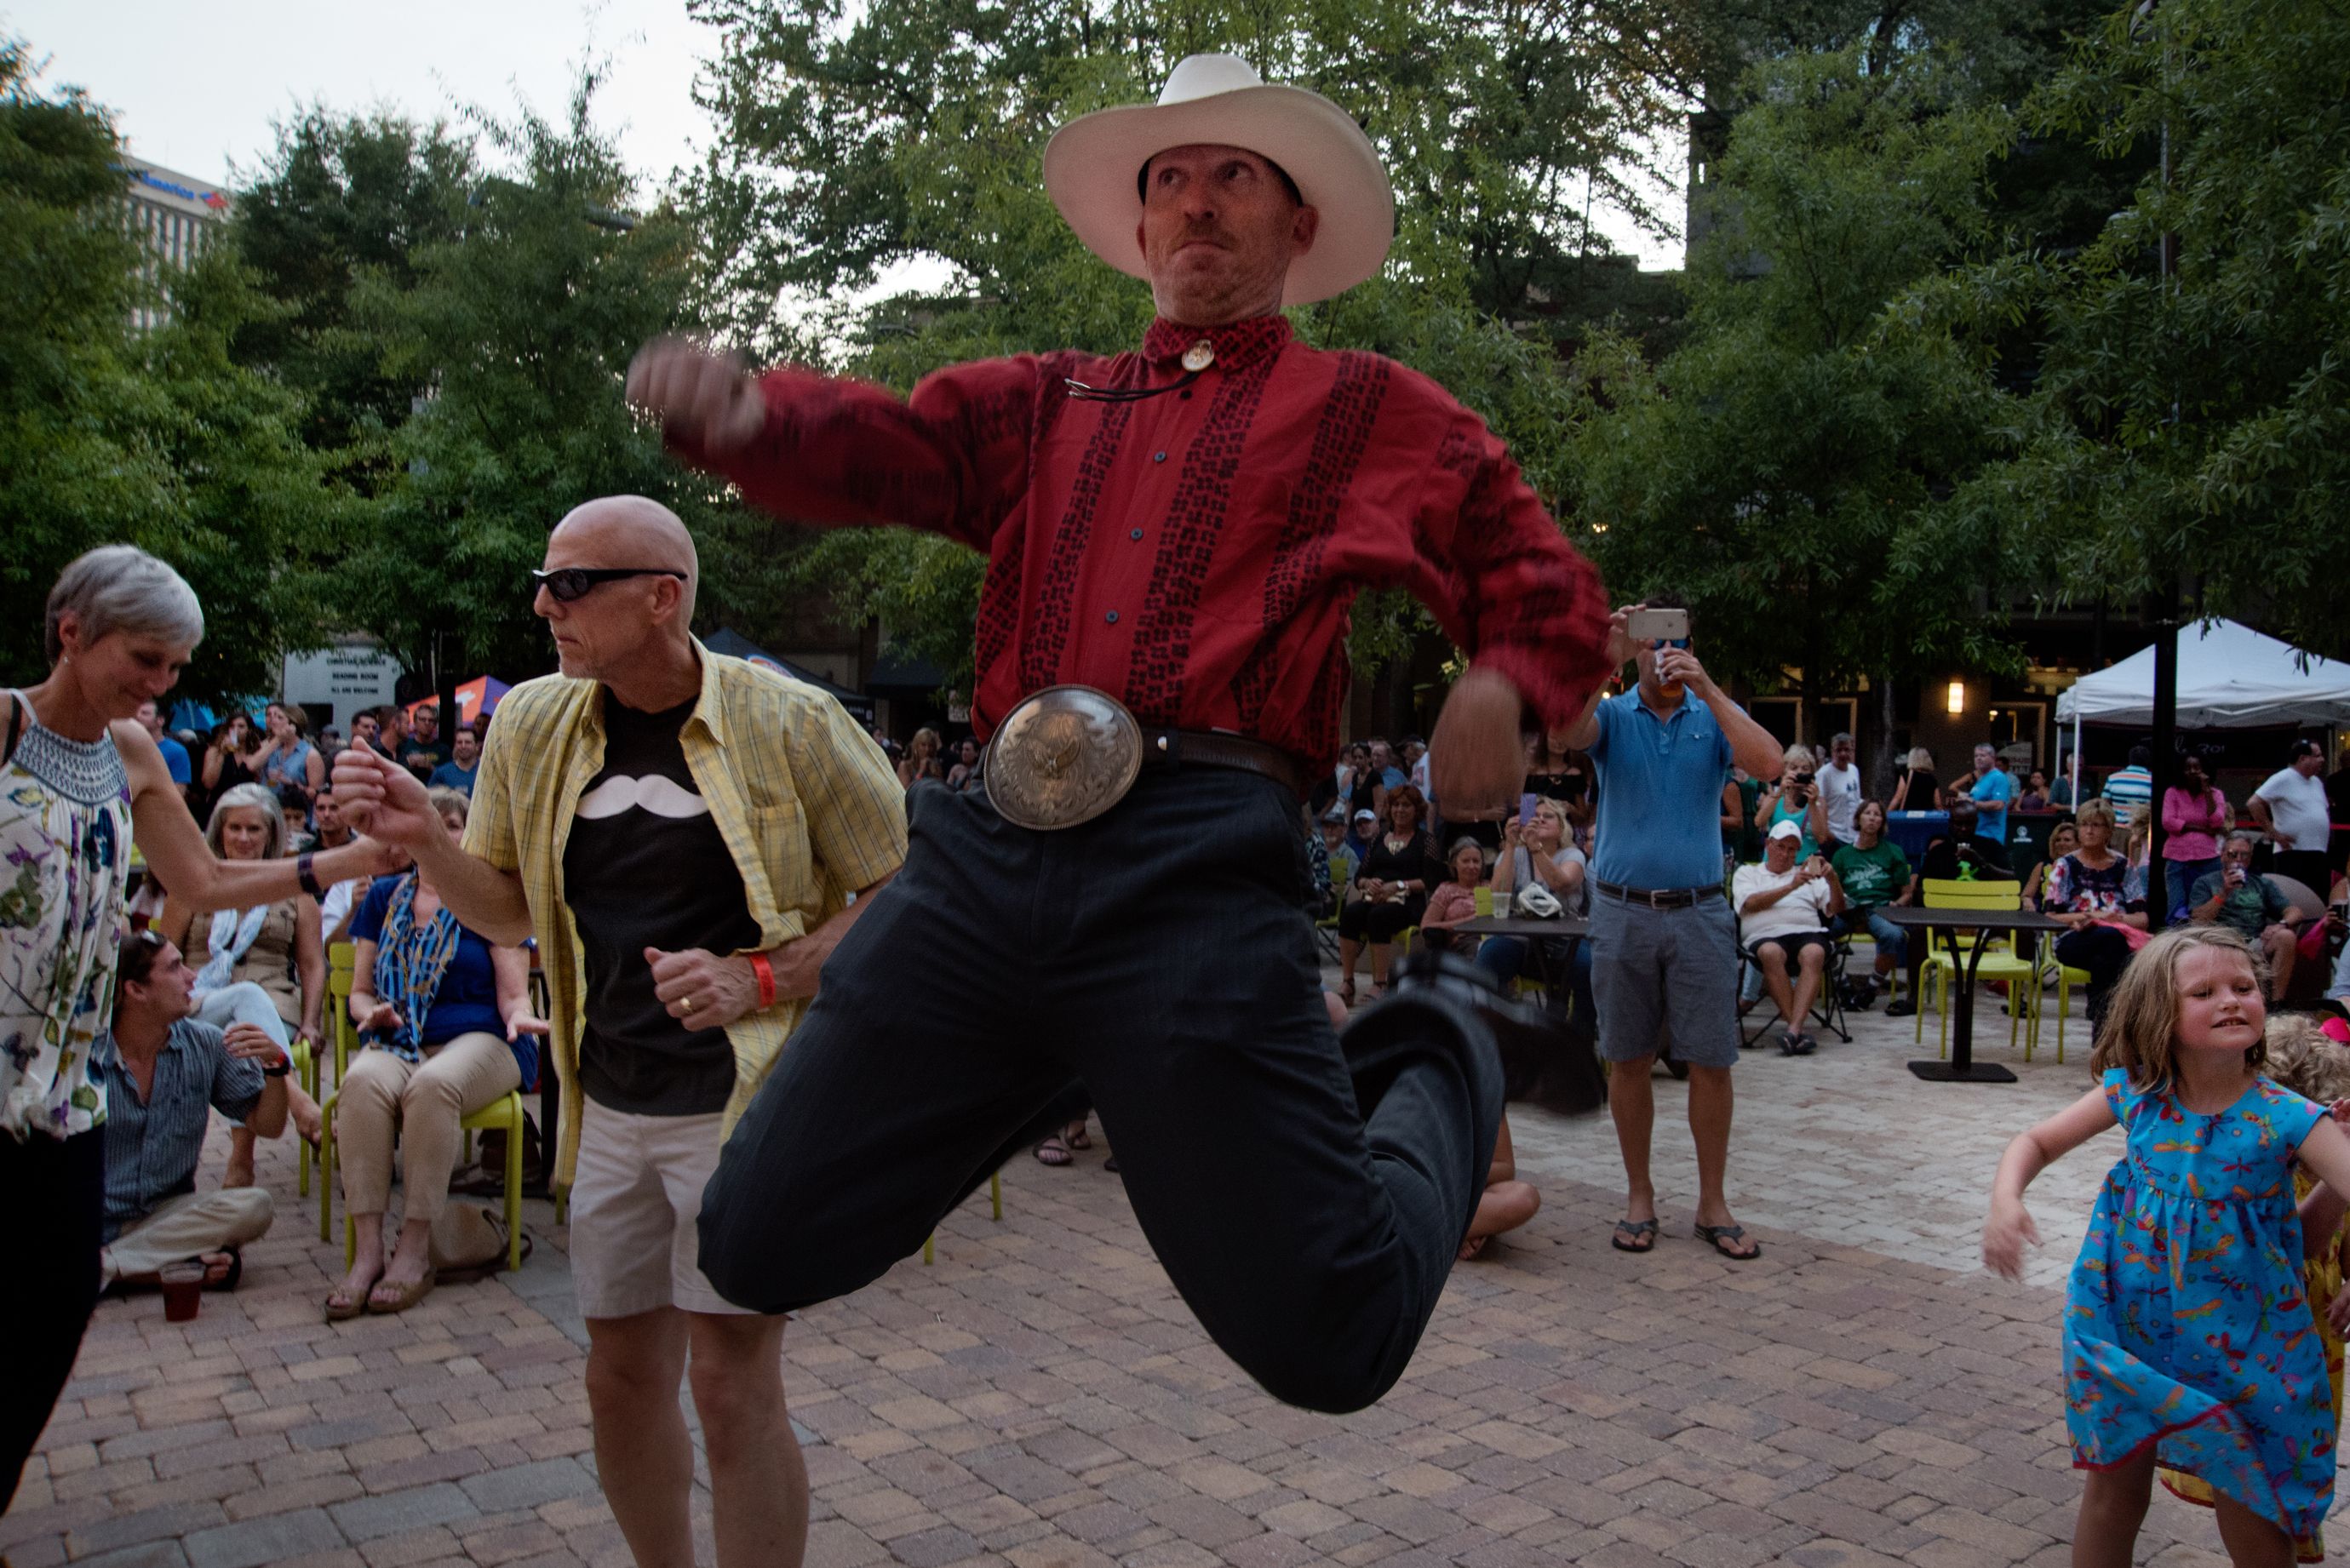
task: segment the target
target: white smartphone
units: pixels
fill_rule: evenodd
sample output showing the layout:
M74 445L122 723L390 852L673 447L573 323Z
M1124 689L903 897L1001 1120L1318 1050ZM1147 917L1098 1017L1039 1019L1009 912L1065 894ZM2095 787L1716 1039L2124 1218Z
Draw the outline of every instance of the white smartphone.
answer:
M1690 638L1690 616L1687 609L1676 607L1644 607L1632 610L1627 620L1627 634L1636 644L1684 641Z

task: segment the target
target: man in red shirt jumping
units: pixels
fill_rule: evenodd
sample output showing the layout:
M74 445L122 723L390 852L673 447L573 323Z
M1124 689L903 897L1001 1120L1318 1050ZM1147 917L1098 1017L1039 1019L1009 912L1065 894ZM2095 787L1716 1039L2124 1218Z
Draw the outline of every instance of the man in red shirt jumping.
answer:
M1501 1113L1500 1075L1480 982L1432 963L1337 1035L1321 998L1297 800L1336 744L1348 691L1347 606L1364 587L1409 587L1471 659L1435 732L1435 790L1463 814L1517 798L1531 722L1569 729L1596 699L1609 621L1601 589L1486 426L1432 381L1372 353L1319 351L1295 341L1280 308L1331 296L1378 274L1393 232L1393 195L1368 139L1327 99L1261 81L1233 56L1192 56L1176 68L1158 105L1104 110L1064 126L1045 153L1046 187L1081 239L1110 265L1149 280L1159 315L1137 350L1109 358L1062 351L957 366L926 378L910 397L785 368L760 375L676 340L649 345L629 372L630 401L661 419L672 448L782 517L821 526L898 524L945 534L989 555L978 624L974 727L988 740L983 792L913 791L909 859L828 961L815 1006L728 1145L701 1210L702 1266L729 1300L778 1313L857 1290L911 1251L989 1171L1089 1097L1115 1146L1138 1219L1178 1289L1219 1345L1279 1398L1326 1411L1359 1409L1392 1386L1431 1314L1482 1189Z

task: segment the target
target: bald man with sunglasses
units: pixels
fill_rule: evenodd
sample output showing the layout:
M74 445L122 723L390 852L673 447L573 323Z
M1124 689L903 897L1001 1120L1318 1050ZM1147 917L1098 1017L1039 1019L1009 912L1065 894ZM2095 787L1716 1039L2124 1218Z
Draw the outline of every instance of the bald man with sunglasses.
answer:
M534 603L552 632L561 672L517 686L503 700L474 779L473 811L461 848L408 774L358 749L338 761L336 798L363 829L408 849L459 921L503 944L537 933L550 991L553 1052L564 1096L555 1182L571 1189L570 1262L591 1342L587 1377L600 1480L636 1561L643 1568L691 1568L690 1489L694 1461L676 1390L687 1373L707 1441L721 1568L796 1562L807 1514L807 1479L785 1410L779 1360L785 1318L744 1312L721 1298L700 1266L696 1219L724 1136L768 1075L839 938L904 858L903 793L879 749L833 699L775 671L712 653L689 633L698 574L691 537L668 510L642 497L612 497L578 507L551 535Z

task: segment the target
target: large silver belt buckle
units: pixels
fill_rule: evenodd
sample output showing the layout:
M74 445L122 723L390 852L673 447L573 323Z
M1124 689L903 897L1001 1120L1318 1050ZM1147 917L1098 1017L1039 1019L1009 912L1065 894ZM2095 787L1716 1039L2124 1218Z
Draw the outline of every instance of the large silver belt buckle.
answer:
M1139 775L1142 759L1142 738L1138 722L1121 703L1103 691L1081 685L1063 685L1038 691L1016 706L996 729L987 746L983 773L989 798L1003 818L1034 831L1072 827L1104 814L1127 794Z

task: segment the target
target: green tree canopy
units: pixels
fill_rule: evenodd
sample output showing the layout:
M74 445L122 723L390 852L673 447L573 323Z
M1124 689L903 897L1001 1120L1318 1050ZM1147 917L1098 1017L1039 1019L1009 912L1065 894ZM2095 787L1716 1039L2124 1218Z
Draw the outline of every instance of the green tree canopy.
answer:
M76 555L102 543L134 542L175 565L200 594L211 628L184 684L198 697L276 687L279 654L319 640L317 560L338 504L298 436L299 400L230 359L230 337L273 309L226 253L209 253L186 271L149 275L151 260L123 224L120 149L109 119L78 92L43 93L19 45L0 42L0 529L10 544L0 570L0 655L12 680L36 680L44 667L44 602L57 574ZM148 332L133 328L139 306L168 306L166 323Z
M387 368L380 340L354 319L354 296L365 279L372 288L404 291L416 286L415 253L455 238L463 221L466 193L478 175L471 140L438 121L426 127L389 113L345 116L314 105L276 127L276 138L255 177L241 182L230 231L239 254L284 308L239 330L234 346L241 361L263 366L307 398L306 443L333 456L339 471L363 493L380 493L398 478L388 438L409 416L418 386Z
M1758 68L1717 181L1722 223L1690 258L1685 344L1653 368L1627 343L1603 344L1583 361L1590 410L1575 430L1572 469L1581 522L1613 585L1626 596L1670 587L1706 614L1706 656L1713 674L1776 688L1796 665L1814 691L1835 690L1860 675L1910 674L1929 659L1995 663L2002 651L1976 607L1996 556L1918 561L1902 545L1939 498L1991 453L1993 399L1980 359L1946 337L1912 332L1890 306L1913 286L1993 245L1987 174L2012 137L2004 110L1967 105L1945 57L1908 54L1877 74L1858 45L1831 56L1798 56Z
M584 72L562 122L525 111L511 120L468 110L492 169L473 182L441 237L407 247L404 273L376 266L359 272L348 307L354 329L380 346L380 381L418 389L419 408L390 437L400 479L378 498L338 575L345 621L380 636L411 669L528 676L549 665L545 627L532 612L528 570L540 563L547 534L568 510L597 496L637 493L664 502L683 517L702 547L704 625L758 597L775 576L765 561L764 524L749 524L719 485L687 472L664 456L656 432L632 417L621 400L621 374L643 340L685 325L695 257L692 227L667 203L635 215L636 187L610 139L592 123L595 74Z
M1946 277L1920 292L1919 316L1960 343L1999 334L2029 340L2036 375L2007 397L1999 416L2018 450L1964 486L1950 509L1958 538L2002 536L2035 546L2022 569L2078 600L2119 600L2183 583L2210 612L2234 615L2331 657L2350 655L2339 584L2350 472L2350 13L2330 0L2168 0L2148 15L2116 14L2029 105L2034 129L2086 140L2101 157L2142 170L2168 130L2171 171L2147 168L2131 201L2081 250L2020 254ZM2171 276L2161 265L2166 234L2176 256Z

